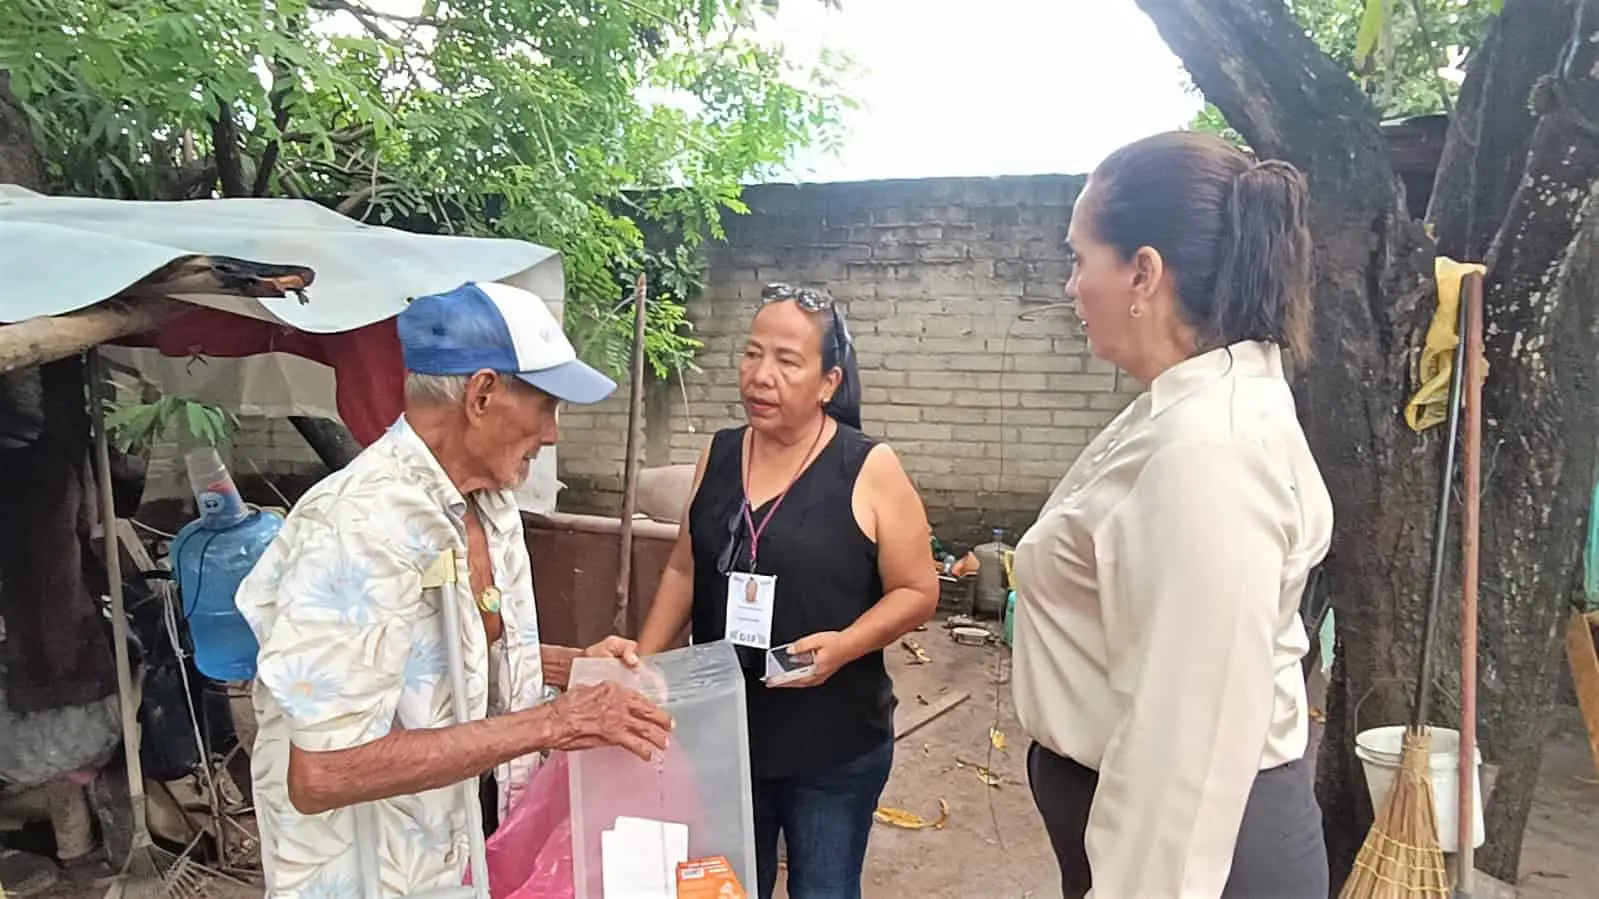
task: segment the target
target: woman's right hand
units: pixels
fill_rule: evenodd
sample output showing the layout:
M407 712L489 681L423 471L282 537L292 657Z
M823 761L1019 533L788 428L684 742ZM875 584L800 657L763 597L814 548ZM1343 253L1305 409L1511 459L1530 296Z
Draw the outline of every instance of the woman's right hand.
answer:
M550 715L551 739L548 749L579 750L610 746L622 747L648 762L656 750L665 751L674 724L667 714L638 691L610 681L577 686L540 708Z

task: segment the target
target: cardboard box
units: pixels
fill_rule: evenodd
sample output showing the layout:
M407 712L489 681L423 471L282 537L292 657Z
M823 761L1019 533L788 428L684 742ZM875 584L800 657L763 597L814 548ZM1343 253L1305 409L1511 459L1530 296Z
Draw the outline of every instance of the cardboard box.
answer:
M714 856L680 863L677 868L677 899L747 899L747 895L731 865L725 857Z

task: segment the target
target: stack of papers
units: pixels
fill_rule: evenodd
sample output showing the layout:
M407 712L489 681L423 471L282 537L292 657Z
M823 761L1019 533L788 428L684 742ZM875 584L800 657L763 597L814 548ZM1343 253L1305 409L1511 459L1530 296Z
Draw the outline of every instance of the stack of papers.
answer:
M688 826L684 824L618 815L612 829L601 832L604 899L675 899L677 865L688 860Z

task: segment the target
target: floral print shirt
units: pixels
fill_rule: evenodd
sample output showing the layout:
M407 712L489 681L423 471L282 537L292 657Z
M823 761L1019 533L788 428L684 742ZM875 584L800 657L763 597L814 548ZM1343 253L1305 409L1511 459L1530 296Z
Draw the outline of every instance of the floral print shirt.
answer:
M253 755L253 779L268 899L349 899L364 895L357 863L357 815L378 832L362 836L376 843L382 896L393 897L461 884L468 861L471 820L460 785L313 815L300 814L288 800L287 771L290 743L308 751L346 750L380 738L397 728L435 728L456 724L438 594L461 609L461 650L471 719L533 707L543 696L542 663L530 565L517 506L512 491L480 492L471 497L483 520L494 568L492 581L502 592L503 638L488 647L464 569L467 502L403 418L350 464L313 487L295 506L279 535L238 590L236 603L261 644L254 699L259 729ZM443 551L454 548L462 559L459 585L423 593L422 574ZM502 816L541 759L535 754L497 770Z

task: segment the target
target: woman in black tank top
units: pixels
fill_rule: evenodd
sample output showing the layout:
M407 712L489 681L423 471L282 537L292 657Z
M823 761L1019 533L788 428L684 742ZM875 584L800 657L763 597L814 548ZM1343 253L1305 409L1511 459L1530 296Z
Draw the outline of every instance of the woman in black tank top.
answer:
M662 651L689 625L694 643L728 639L736 646L746 674L758 874L757 896L770 899L776 883L778 834L786 843L789 899L851 899L858 896L871 819L892 765L894 695L882 649L932 616L938 592L926 515L915 489L891 450L859 431L859 382L847 329L825 294L773 284L765 290L740 365L740 389L749 425L717 432L700 461L695 491L638 644L641 654ZM815 673L780 686L765 683L767 650L790 644L796 653L814 652Z

